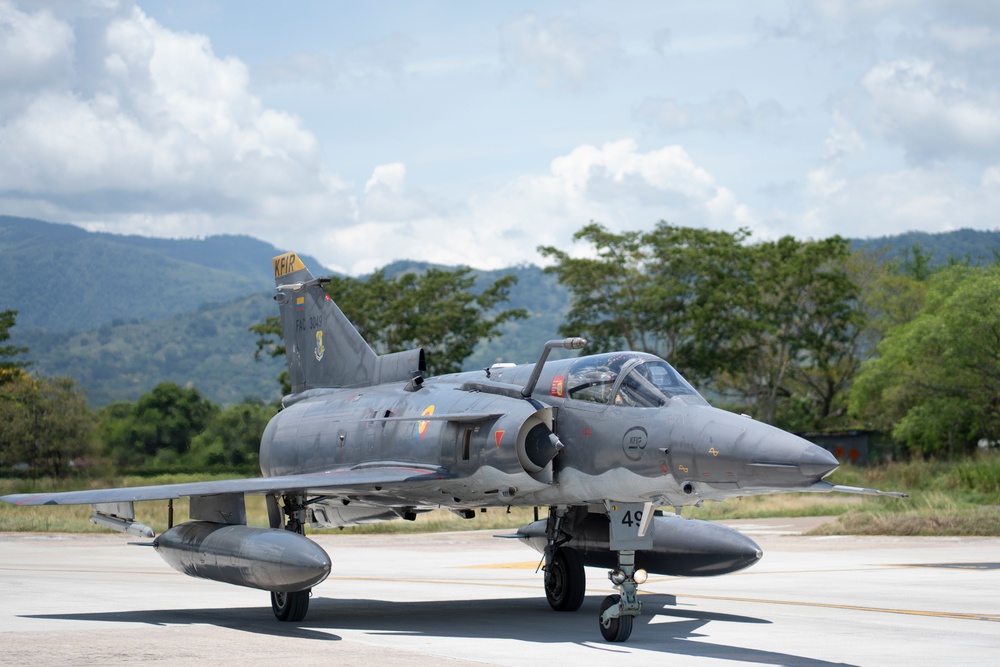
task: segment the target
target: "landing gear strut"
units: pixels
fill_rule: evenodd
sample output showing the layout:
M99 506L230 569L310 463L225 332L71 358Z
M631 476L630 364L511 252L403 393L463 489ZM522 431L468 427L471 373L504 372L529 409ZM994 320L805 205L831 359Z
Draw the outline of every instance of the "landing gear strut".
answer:
M284 527L284 529L305 535L305 512L304 497L287 495L282 498L283 506L279 508L276 497L271 496L267 498L269 517L272 528ZM273 613L279 621L290 622L300 622L307 616L311 594L311 588L301 591L283 592L271 591L271 604Z
M599 613L599 622L602 635L608 642L626 642L632 631L634 617L641 613L641 602L637 600L638 584L645 581L645 572L641 570L637 572L634 566L635 551L620 551L619 556L619 564L617 569L609 572L609 579L618 586L620 593L606 597L602 602Z
M573 510L552 507L550 511L546 528L548 540L544 555L544 586L547 600L554 611L577 611L583 603L586 587L586 578L582 558L576 550L562 545L569 541L570 535L563 530L563 525L568 519Z
M609 537L611 550L618 552L618 567L609 573L609 578L618 589L619 593L605 598L600 606L599 623L602 635L608 642L626 642L632 631L634 617L641 613L641 604L637 597L638 585L646 581L646 572L635 568L635 554L637 550L652 548L651 520L653 516L651 503L608 503L606 505L610 523Z

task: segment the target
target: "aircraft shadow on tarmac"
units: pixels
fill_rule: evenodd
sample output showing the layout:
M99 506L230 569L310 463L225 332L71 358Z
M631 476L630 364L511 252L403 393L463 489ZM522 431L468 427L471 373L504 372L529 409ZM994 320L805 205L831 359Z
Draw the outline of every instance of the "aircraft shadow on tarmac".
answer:
M327 631L346 630L360 631L373 635L397 635L462 638L491 638L543 643L575 643L600 651L627 653L634 649L659 652L667 655L700 657L765 664L819 667L843 664L790 654L712 643L710 630L703 630L708 623L771 624L769 620L753 617L677 608L673 595L645 595L642 599L644 608L629 641L623 644L604 643L600 638L597 623L599 596L589 596L578 613L556 613L550 609L544 599L537 598L402 602L314 597L306 620L299 624L276 622L268 607L252 608L180 609L64 614L29 615L24 618L151 624L159 626L201 624L265 635L325 641L340 641L342 637Z

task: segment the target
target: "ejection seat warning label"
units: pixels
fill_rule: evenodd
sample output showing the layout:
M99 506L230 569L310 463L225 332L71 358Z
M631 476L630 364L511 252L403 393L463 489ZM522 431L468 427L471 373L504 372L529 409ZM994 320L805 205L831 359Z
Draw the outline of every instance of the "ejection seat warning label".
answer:
M653 511L651 503L611 503L608 507L611 528L610 535L611 541L610 548L615 551L629 551L651 549L653 545L653 533L651 520Z

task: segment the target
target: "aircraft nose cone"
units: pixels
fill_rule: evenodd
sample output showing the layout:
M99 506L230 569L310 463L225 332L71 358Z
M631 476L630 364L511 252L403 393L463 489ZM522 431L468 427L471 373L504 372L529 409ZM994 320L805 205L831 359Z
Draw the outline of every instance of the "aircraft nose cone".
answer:
M831 473L839 467L839 462L833 454L823 448L813 444L802 453L799 463L799 468L803 476L819 480Z
M831 453L809 441L771 426L761 424L756 426L752 440L748 438L752 453L747 469L749 474L747 480L741 483L742 487L776 488L785 489L808 488L838 467L838 461Z

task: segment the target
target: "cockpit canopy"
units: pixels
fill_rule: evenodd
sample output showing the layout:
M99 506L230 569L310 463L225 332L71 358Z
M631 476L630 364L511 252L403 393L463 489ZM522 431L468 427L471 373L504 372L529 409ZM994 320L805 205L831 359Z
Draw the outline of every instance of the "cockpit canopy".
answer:
M670 399L679 396L701 397L670 364L655 356L636 352L619 352L583 357L571 366L566 384L569 398L603 404L631 407L659 407L667 404Z

